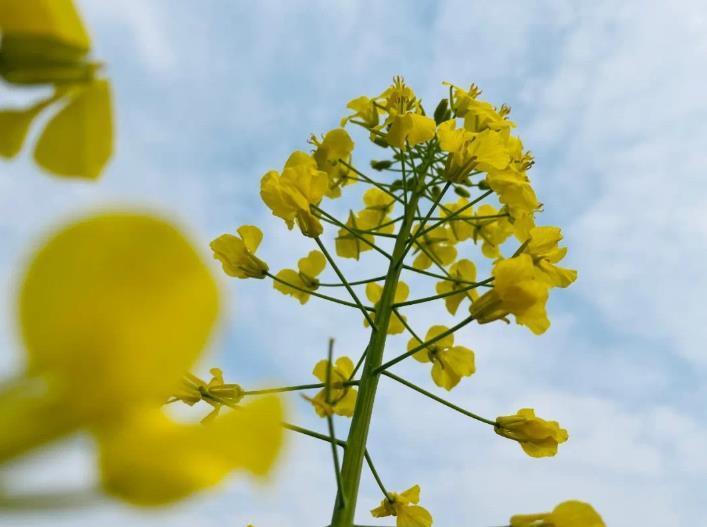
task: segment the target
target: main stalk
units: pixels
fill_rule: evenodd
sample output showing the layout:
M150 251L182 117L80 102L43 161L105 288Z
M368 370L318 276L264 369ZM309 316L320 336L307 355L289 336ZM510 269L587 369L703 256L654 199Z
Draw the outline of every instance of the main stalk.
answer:
M410 199L406 204L405 215L397 237L380 300L376 308L375 324L377 329L372 331L361 376L357 400L347 440L342 467L343 491L346 497L345 501L336 498L331 527L352 527L354 518L362 468L365 454L368 435L379 377L374 370L381 365L387 336L387 328L392 314L395 294L399 279L407 243L409 239L420 193L418 186L422 180L415 180L413 186L414 190Z

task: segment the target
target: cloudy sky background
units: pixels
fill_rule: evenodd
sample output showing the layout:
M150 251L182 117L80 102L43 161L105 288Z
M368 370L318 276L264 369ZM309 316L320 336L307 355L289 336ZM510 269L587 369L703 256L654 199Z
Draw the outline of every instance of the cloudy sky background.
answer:
M707 512L706 396L705 312L707 235L705 156L707 131L707 9L702 2L427 2L281 1L245 2L169 0L79 1L95 41L96 55L107 62L116 98L118 141L115 159L100 184L68 183L41 174L27 156L0 166L0 367L6 376L22 369L21 347L14 334L13 301L18 272L34 240L76 212L127 202L160 211L178 220L205 249L210 239L243 223L256 223L266 231L262 254L274 269L291 266L312 247L271 216L258 197L259 178L267 169L280 167L291 150L305 148L308 135L335 127L350 97L381 92L394 74L403 74L425 102L443 96L442 80L480 84L488 101L511 104L519 134L537 158L530 176L546 208L539 222L563 226L571 266L579 269L580 279L569 291L554 290L549 306L553 327L540 338L515 325L468 326L456 339L476 351L477 374L461 383L448 398L491 418L531 405L542 416L559 420L572 436L556 458L535 460L489 430L383 378L371 432L370 449L388 489L401 490L420 482L423 502L440 527L502 525L512 513L546 510L569 498L592 502L611 527L697 525ZM289 437L286 453L271 484L265 487L236 476L219 490L166 510L146 513L106 501L81 511L0 516L0 525L188 526L194 523L293 527L326 525L330 516L334 484L328 447L311 438ZM366 337L357 314L313 300L304 307L272 290L267 282L222 280L231 300L221 332L203 369L220 364L229 378L248 386L310 382L312 365L324 355L327 337L337 337L337 352L358 356ZM94 481L90 444L80 438L15 467L11 475L20 488L85 487ZM358 522L373 523L367 511L380 501L379 489L364 471ZM451 322L442 310L410 311L411 322L423 332L429 324ZM394 371L434 390L427 367L406 361ZM309 408L292 397L292 421L324 430ZM346 267L359 278L381 263L371 258L366 265ZM390 357L403 350L406 338L391 339ZM1 100L21 102L22 96L2 87ZM419 293L428 294L434 283L419 282Z

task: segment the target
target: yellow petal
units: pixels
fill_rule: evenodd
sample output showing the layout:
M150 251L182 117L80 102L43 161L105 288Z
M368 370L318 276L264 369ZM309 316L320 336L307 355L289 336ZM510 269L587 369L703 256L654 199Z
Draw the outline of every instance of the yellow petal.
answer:
M433 521L431 514L425 508L415 505L400 508L396 522L396 527L429 527L432 525Z
M144 215L127 213L104 213L73 223L56 234L36 253L28 268L20 289L19 310L21 333L27 350L29 371L49 377L67 392L67 411L79 410L97 414L107 414L116 409L128 407L135 400L162 400L176 389L182 376L204 350L216 320L218 309L218 290L209 269L182 234L163 220Z
M0 156L7 158L11 158L18 154L22 147L32 122L37 116L42 111L50 104L56 100L56 96L51 96L24 110L6 110L0 111Z
M319 251L313 250L306 256L298 261L298 267L301 272L309 277L314 278L318 276L324 269L326 265L326 257Z
M429 341L441 334L448 331L450 329L443 325L432 325L428 330L424 341ZM444 337L438 340L429 346L441 349L450 348L454 343L454 336L452 332Z
M161 412L153 409L131 415L126 421L97 431L102 485L108 493L135 505L152 506L170 503L217 484L232 470L244 469L256 475L265 476L271 469L283 442L283 406L278 398L268 398L249 404L218 418L206 425L186 425L174 423Z
M378 283L371 282L366 285L366 295L369 301L375 304L380 300L382 294L383 288Z
M600 516L590 504L574 500L570 500L559 504L553 511L551 515L552 519L558 526L577 527L605 527L605 524Z
M243 225L236 230L241 236L246 247L249 252L255 253L261 242L263 237L263 233L258 227L250 225Z
M306 285L299 274L299 273L291 269L283 269L275 276L281 281L273 281L273 287L277 290L284 294L292 296L298 300L300 304L304 304L310 299L310 294L300 290L301 289L307 289ZM297 289L286 284L291 284L299 289Z
M113 144L113 131L110 88L108 80L96 80L72 95L68 104L51 119L39 138L34 155L36 162L48 171L61 176L97 179L100 175L112 154Z

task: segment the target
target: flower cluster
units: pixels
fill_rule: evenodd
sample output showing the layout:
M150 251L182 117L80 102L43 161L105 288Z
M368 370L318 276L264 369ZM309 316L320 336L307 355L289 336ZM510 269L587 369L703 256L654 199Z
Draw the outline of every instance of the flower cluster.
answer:
M265 205L291 230L295 227L317 247L298 261L296 269L284 269L272 276L267 264L254 255L262 235L249 225L238 229L241 239L226 234L211 242L214 254L229 275L241 278L272 278L274 289L305 304L313 297L357 310L371 334L357 361L342 357L318 361L313 372L321 384L284 387L282 391L320 389L314 396L304 396L319 417L327 419L330 444L345 444L335 436L334 416L353 417L341 466L333 446L338 499L331 525L348 527L352 520L362 461L365 457L386 499L373 512L374 517L395 516L398 527L431 526L430 512L420 506L418 485L400 494L386 492L366 449L366 439L377 382L384 375L489 426L499 435L517 442L530 457L553 456L569 434L556 423L536 417L533 409L522 409L516 415L487 419L451 403L390 371L391 367L409 358L428 365L435 385L449 392L476 372L475 353L467 346L455 343L455 333L472 322L483 324L510 319L539 335L550 327L546 306L551 289L568 287L577 277L576 271L559 266L568 250L560 245L563 236L559 228L535 224L541 206L527 174L535 162L513 130L509 106L496 107L479 99L481 91L473 84L468 90L448 83L448 93L429 115L419 97L399 76L379 96L353 98L346 107L352 112L341 120L340 127L310 138L312 152L292 152L281 172L269 171L261 179L260 194ZM431 324L422 339L406 313L411 307L441 300L450 316L465 316L453 324ZM373 174L359 168L354 155L354 142L348 129L359 126L387 158L370 161ZM348 279L336 259L360 261L366 255L382 256L387 264L377 276ZM432 279L433 295L411 299L411 289L403 276ZM388 336L409 333L407 350L392 358L386 357ZM338 218L329 202L349 197L346 216ZM297 431L321 438L321 434L296 427ZM491 268L488 277L479 277L479 269ZM319 281L322 274L331 272L336 278ZM328 292L345 291L344 297Z

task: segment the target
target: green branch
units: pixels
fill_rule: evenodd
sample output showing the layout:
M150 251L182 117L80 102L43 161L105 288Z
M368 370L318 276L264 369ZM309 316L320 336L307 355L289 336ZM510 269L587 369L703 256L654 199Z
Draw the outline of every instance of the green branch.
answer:
M315 291L303 288L281 279L274 275L266 271L266 275L275 281L284 285L319 298L350 307L371 311L376 311L373 307L366 306L364 307L357 304L326 295L320 294Z

